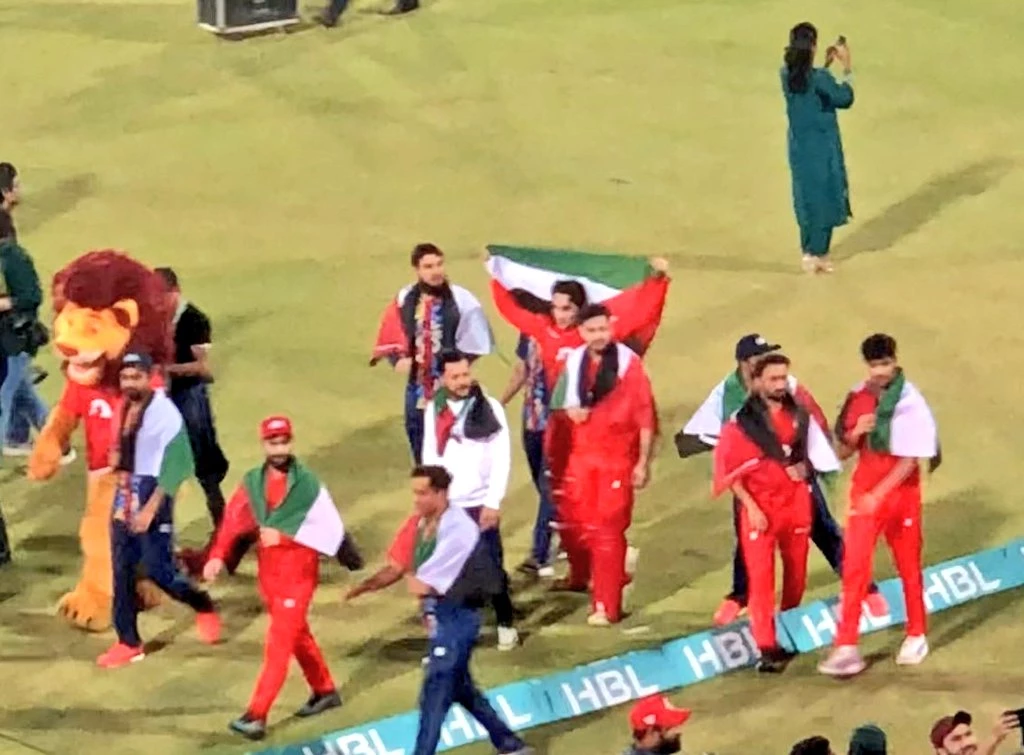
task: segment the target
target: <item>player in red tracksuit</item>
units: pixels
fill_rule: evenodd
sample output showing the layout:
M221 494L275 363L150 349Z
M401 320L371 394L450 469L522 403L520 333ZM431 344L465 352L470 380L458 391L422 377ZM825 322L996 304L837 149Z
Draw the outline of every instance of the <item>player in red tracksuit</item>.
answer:
M811 418L787 389L789 358L772 352L754 366L754 391L723 428L715 451L714 496L729 490L740 500L740 540L749 580L748 609L753 637L761 653L757 670L769 673L781 673L792 656L778 645L775 627L775 553L778 548L783 564L782 610L799 606L805 591L810 532L812 520L812 503L808 479L813 472L809 459L809 433Z
M861 351L869 370L869 378L847 396L836 429L842 459L857 453L857 462L851 481L849 514L844 539L843 587L838 630L833 651L818 667L821 673L837 677L852 677L867 667L857 648L862 600L871 577L873 556L878 537L885 536L902 583L906 613L905 638L895 661L899 665L917 665L928 655L922 568L922 496L920 460L930 460L932 470L938 466L940 454L935 420L924 397L905 377L897 362L895 339L885 334L874 334L862 342Z
M562 542L569 558L570 574L561 587L582 592L592 580L592 610L587 622L594 626L606 626L621 620L623 590L629 581L625 565L627 549L626 531L630 528L635 490L646 486L649 477L652 445L656 429L656 415L650 382L639 355L612 339L609 311L601 305L589 305L580 312L580 331L586 343L568 354L552 399L552 411L564 414L572 429L568 443L550 448L552 466L564 468L560 515Z
M260 541L257 548L259 589L270 618L265 644L263 667L245 714L231 723L230 729L254 741L265 737L267 716L286 678L290 661L294 656L312 690L311 698L295 715L306 718L341 705L341 699L319 647L311 633L306 616L319 580L319 556L338 554L344 535L343 523L327 491L312 474L291 455L292 425L286 417L269 417L262 422L260 431L267 459L264 465L247 473L226 506L225 515L202 573L209 582L217 577L237 540L258 531Z

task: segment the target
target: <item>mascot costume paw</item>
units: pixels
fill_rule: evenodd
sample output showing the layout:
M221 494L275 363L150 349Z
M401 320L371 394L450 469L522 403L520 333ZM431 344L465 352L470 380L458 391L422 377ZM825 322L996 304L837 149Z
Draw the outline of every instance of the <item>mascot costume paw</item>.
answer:
M83 561L80 581L59 603L58 612L74 625L92 631L103 631L111 625L112 579L110 524L116 481L109 461L120 410L119 371L122 357L130 347L148 352L159 366L174 361L170 327L172 315L162 279L149 268L122 253L106 249L81 256L55 275L53 282L54 317L52 343L64 366L65 382L62 395L37 440L27 468L31 480L47 480L57 473L62 452L79 422L84 423L88 476L85 508L79 532ZM146 608L160 603L162 592L149 580L139 580L139 598Z

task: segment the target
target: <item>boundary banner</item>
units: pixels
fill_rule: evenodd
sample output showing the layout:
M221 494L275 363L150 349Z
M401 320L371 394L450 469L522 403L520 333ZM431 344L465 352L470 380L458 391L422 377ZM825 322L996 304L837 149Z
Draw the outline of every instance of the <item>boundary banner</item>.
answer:
M755 664L758 654L747 620L729 626L673 640L656 649L636 651L534 679L513 682L486 693L498 713L514 731L521 731L620 705L657 692L681 688ZM1005 546L954 559L924 570L925 599L929 613L936 613L989 595L1024 586L1024 537ZM417 731L418 712L413 711L324 735L312 741L269 748L251 755L411 755ZM777 617L779 643L799 653L810 653L832 644L837 626L837 598L793 608ZM487 738L483 729L457 704L448 715L438 752L442 752ZM902 624L905 618L901 581L892 578L878 585L890 606L890 615L879 617L863 614L860 629L863 635Z

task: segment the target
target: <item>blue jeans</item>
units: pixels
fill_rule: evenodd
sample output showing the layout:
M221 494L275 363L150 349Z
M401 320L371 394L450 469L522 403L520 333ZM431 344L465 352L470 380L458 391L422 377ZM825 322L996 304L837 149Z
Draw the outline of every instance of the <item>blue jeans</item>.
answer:
M417 407L418 399L418 386L412 383L408 383L405 390L404 407L404 419L405 429L413 458L417 465L422 463L422 452L424 433L424 418L423 409Z
M829 510L826 498L817 478L813 477L811 481L812 503L812 522L811 539L823 555L836 574L841 575L843 552L843 538L842 531ZM748 577L745 564L739 542L740 520L740 503L734 498L734 527L736 535L736 545L734 550L732 590L729 597L745 605L748 593ZM877 585L871 584L870 592L877 592Z
M470 661L479 633L481 621L478 611L466 607L447 605L442 598L434 608L427 664L419 701L420 716L416 744L412 755L435 755L446 716L452 705L458 702L485 730L498 753L513 752L525 746L500 718L471 678Z
M533 431L523 430L523 446L530 470L532 479L539 495L537 515L533 532L532 558L540 566L549 565L552 535L551 525L555 515L555 509L551 498L549 484L545 471L544 456L544 431Z
M0 386L0 438L5 442L21 442L20 433L24 432L26 437L24 442L28 442L27 428L29 424L39 430L44 426L48 415L48 409L36 392L32 383L31 366L31 355L24 353L6 357L6 374Z
M138 606L136 596L136 582L140 565L147 577L172 598L189 606L198 612L212 612L215 608L207 592L198 589L177 569L173 549L172 500L168 497L164 501L146 532L138 534L132 532L124 521L113 519L112 524L113 599L113 622L120 642L137 648L142 644L137 625ZM142 488L139 498L144 504L155 485L151 484Z

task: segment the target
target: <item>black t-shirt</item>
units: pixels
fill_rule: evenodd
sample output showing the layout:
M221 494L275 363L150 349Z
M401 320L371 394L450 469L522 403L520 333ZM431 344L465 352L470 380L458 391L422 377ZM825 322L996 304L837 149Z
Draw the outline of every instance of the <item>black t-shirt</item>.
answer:
M175 364L195 363L196 359L192 351L193 346L207 345L211 344L212 332L209 319L197 308L189 302L185 307L177 322L174 335L175 349ZM174 377L171 382L171 392L179 391L193 386L202 382L201 378L194 376Z

